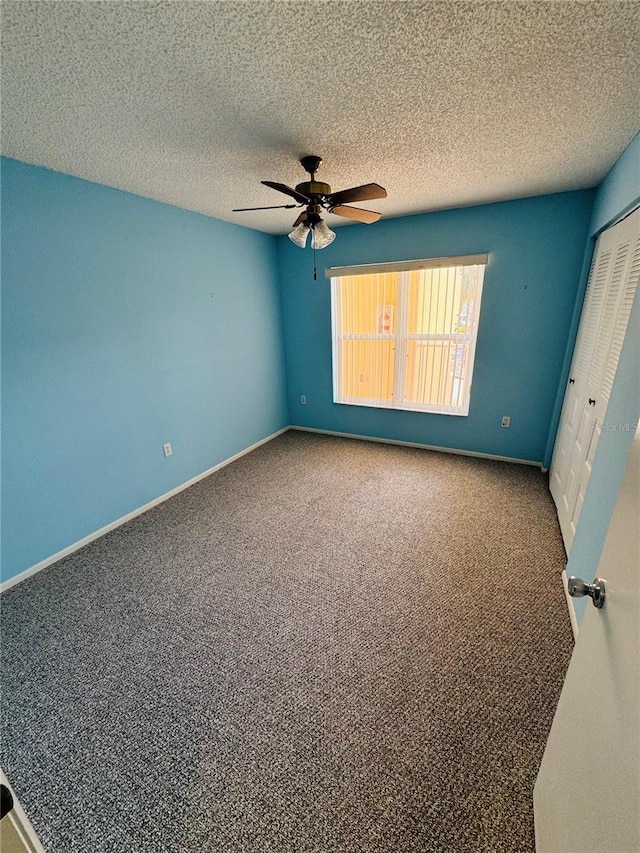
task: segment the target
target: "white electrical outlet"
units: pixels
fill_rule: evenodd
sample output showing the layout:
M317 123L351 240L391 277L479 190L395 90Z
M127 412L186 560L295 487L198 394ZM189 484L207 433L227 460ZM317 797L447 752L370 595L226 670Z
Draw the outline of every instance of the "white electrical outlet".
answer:
M510 416L506 415L502 417L501 427L508 428L510 427L510 420L511 422Z
M171 443L167 443L163 445L163 450L165 458L171 457L172 453L172 448Z
M307 400L306 395L302 395L301 394L300 401L302 405L306 405L307 404Z

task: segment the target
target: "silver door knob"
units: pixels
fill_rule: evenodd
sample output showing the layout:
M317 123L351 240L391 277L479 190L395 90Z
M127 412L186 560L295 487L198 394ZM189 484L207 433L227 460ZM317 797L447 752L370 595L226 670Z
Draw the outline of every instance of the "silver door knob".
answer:
M586 584L582 579L572 576L568 580L568 591L570 596L575 597L589 596L592 600L593 604L596 608L602 608L605 600L605 580L600 578L595 578L591 585Z

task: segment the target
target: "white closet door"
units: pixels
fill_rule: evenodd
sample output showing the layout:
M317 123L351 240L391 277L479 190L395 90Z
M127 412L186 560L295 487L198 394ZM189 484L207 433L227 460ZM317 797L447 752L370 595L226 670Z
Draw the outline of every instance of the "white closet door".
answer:
M579 424L592 355L599 328L599 320L606 293L606 286L611 258L611 251L600 238L596 245L590 271L585 298L566 391L550 470L550 489L556 503L559 513L566 513L566 486L572 452L578 433Z
M578 486L576 499L570 523L571 536L574 536L578 518L581 511L587 486L601 433L605 429L621 428L621 425L606 423L606 413L633 302L638 282L640 271L640 229L636 226L636 236L631 233L617 296L616 315L613 320L609 346L599 383L599 393L593 404L592 423L589 446L578 476Z
M555 500L566 549L571 547L604 419L637 284L640 264L640 208L621 222L604 232L597 240L566 394L550 472L550 489Z

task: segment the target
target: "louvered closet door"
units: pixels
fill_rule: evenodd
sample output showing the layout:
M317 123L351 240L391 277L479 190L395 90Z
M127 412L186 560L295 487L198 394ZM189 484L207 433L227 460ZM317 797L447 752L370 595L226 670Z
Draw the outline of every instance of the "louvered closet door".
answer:
M550 474L550 486L556 505L566 548L571 547L587 486L601 431L614 426L606 423L606 411L623 343L640 270L640 209L602 234L597 242L577 341Z
M568 510L566 493L567 481L572 454L578 433L579 421L582 411L590 365L598 333L600 316L605 297L611 257L610 246L604 245L601 238L596 245L590 271L584 303L566 391L550 471L550 489L556 503L559 515L566 515Z

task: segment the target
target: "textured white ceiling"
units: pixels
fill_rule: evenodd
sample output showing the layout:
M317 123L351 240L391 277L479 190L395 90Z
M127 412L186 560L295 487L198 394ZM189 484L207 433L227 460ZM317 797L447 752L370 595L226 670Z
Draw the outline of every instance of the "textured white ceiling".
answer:
M380 210L386 217L596 185L640 126L640 2L521 2L411 1L281 2L15 2L2 2L2 146L6 155L272 233L287 232L297 212L288 210L233 214L233 207L287 203L287 198L260 184L262 178L293 185L306 178L297 158L310 152L325 158L318 176L335 190L376 180L388 189L388 199L360 205ZM328 216L331 226L345 224L346 220Z

